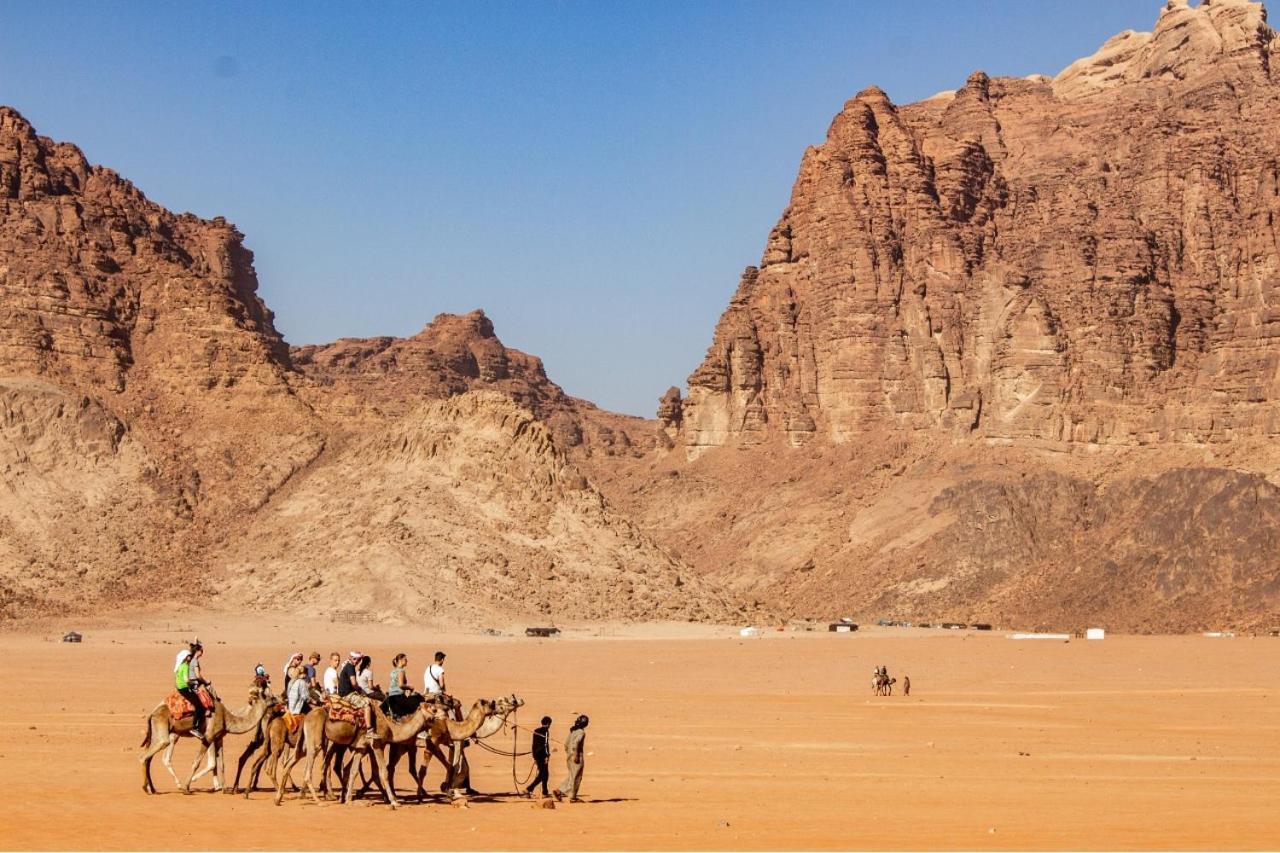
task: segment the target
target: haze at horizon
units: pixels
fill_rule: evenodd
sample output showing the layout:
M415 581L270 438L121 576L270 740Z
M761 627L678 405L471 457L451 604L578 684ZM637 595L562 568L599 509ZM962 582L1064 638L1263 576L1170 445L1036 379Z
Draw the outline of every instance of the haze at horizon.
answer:
M397 5L367 15L343 5L313 5L305 15L243 2L202 9L55 3L10 8L0 39L0 101L18 108L42 134L79 144L90 161L114 168L163 206L236 222L256 256L261 292L287 339L294 345L381 334L412 335L439 313L485 309L505 343L542 357L553 381L607 408L652 417L657 398L698 366L744 266L757 263L769 230L785 207L803 148L819 142L844 101L872 83L903 104L961 84L975 68L996 75L1052 74L1123 29L1150 29L1162 4L1149 0L1089 0L1070 4L979 2L640 5L559 3L494 5L469 13L456 6Z

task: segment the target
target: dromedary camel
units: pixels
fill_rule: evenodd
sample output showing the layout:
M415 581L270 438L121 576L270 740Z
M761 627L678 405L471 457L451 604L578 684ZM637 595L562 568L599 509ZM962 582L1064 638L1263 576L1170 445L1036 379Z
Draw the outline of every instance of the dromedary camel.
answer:
M507 718L525 703L513 693L510 697L501 697L494 702L495 712L487 718L473 731L468 732L466 727L447 719L437 720L428 731L423 746L423 764L420 770L417 766L417 759L413 744L404 745L396 744L391 747L388 760L388 784L393 784L395 768L401 756L407 754L409 758L409 771L417 786L417 796L420 802L425 798L425 781L432 757L436 758L445 769L445 777L440 787L441 792L458 787L453 780L468 777L465 767L466 758L460 743L468 739L477 740L486 738L505 728ZM446 758L444 748L450 747L450 758Z
M353 754L353 769L364 753L373 753L376 775L382 779L386 778L386 756L383 748L386 744L411 742L436 719L434 706L424 702L412 715L394 722L374 704L374 723L381 742L375 747L364 732L351 723L330 719L327 708L321 707L309 712L304 723L303 745L308 758L304 776L304 791L309 792L316 803L321 802L312 783L312 772L316 756L323 753L326 761L336 747L344 747ZM276 803L282 803L285 782L293 765L301 757L298 751L287 753L284 765L277 768ZM474 721L473 730L489 715L494 712L494 704L488 700L478 700L467 718ZM348 770L342 801L349 801L356 773ZM383 790L392 809L399 807L393 791L388 784Z
M892 695L893 685L897 682L897 678L880 675L873 678L873 693L876 695Z
M174 748L180 737L191 737L192 717L188 716L175 721L171 717L167 704L162 701L149 715L145 734L141 745L145 751L140 759L143 771L143 791L149 793L157 793L150 774L151 758L163 750L162 762L173 777L179 789L189 793L192 783L207 773L214 772L214 791L223 790L223 740L227 734L242 734L257 728L268 710L279 701L269 690L255 683L249 691L248 706L237 712L229 711L218 697L214 699L214 707L205 720L206 737L193 764L191 774L184 785L172 768L171 760ZM207 754L208 760L206 767L197 773L197 767Z
M283 705L277 705L263 719L253 741L246 747L239 760L236 776L231 791L238 792L241 773L248 758L260 747L261 751L251 767L246 785L243 792L246 797L257 788L261 772L265 763L269 775L274 781L276 769L286 750L300 748L302 741L302 722L294 730L289 728ZM324 701L324 695L319 688L312 686L309 692L308 702L311 708L319 707Z

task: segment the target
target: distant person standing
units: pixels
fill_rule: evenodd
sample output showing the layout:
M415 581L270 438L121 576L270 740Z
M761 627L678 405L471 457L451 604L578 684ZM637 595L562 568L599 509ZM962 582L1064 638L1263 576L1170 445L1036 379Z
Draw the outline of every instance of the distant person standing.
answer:
M587 715L579 715L572 726L565 742L568 775L564 782L554 791L557 800L561 800L567 794L570 798L570 802L580 802L579 793L584 767L585 730L589 722Z
M326 694L333 695L338 695L339 679L339 672L341 664L341 655L336 651L331 653L330 658L330 665L325 671L323 677L323 689Z
M549 769L548 765L550 752L549 731L553 718L544 715L541 719L541 725L533 731L531 753L535 765L536 773L534 780L527 786L525 792L526 796L531 796L535 787L541 786L541 794L544 799L550 796L548 788L549 774Z
M903 692L904 696L909 696L910 693L911 683L910 679L908 675L903 675Z

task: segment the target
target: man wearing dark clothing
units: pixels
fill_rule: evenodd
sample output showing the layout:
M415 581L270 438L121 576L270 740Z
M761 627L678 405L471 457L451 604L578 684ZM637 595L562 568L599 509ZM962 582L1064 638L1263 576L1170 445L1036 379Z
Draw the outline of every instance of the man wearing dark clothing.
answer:
M340 670L339 675L337 692L339 696L345 697L354 692L357 692L357 674L354 661L348 660Z
M535 787L541 785L541 795L545 798L550 796L548 789L549 773L548 763L550 751L549 730L553 719L545 715L541 720L541 726L534 730L532 740L532 755L536 769L536 776L526 789L526 794L531 795Z

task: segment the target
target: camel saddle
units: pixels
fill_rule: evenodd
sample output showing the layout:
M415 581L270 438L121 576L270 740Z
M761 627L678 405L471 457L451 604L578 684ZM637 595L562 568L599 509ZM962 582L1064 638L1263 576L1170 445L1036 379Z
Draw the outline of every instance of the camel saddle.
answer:
M325 706L329 719L336 722L346 722L361 730L365 729L365 718L362 710L354 708L339 696L329 695L325 699Z
M174 691L166 698L165 703L169 710L171 718L176 721L191 716L194 712L194 707L181 693ZM206 710L213 710L213 701L207 690L203 686L196 689L197 694Z

